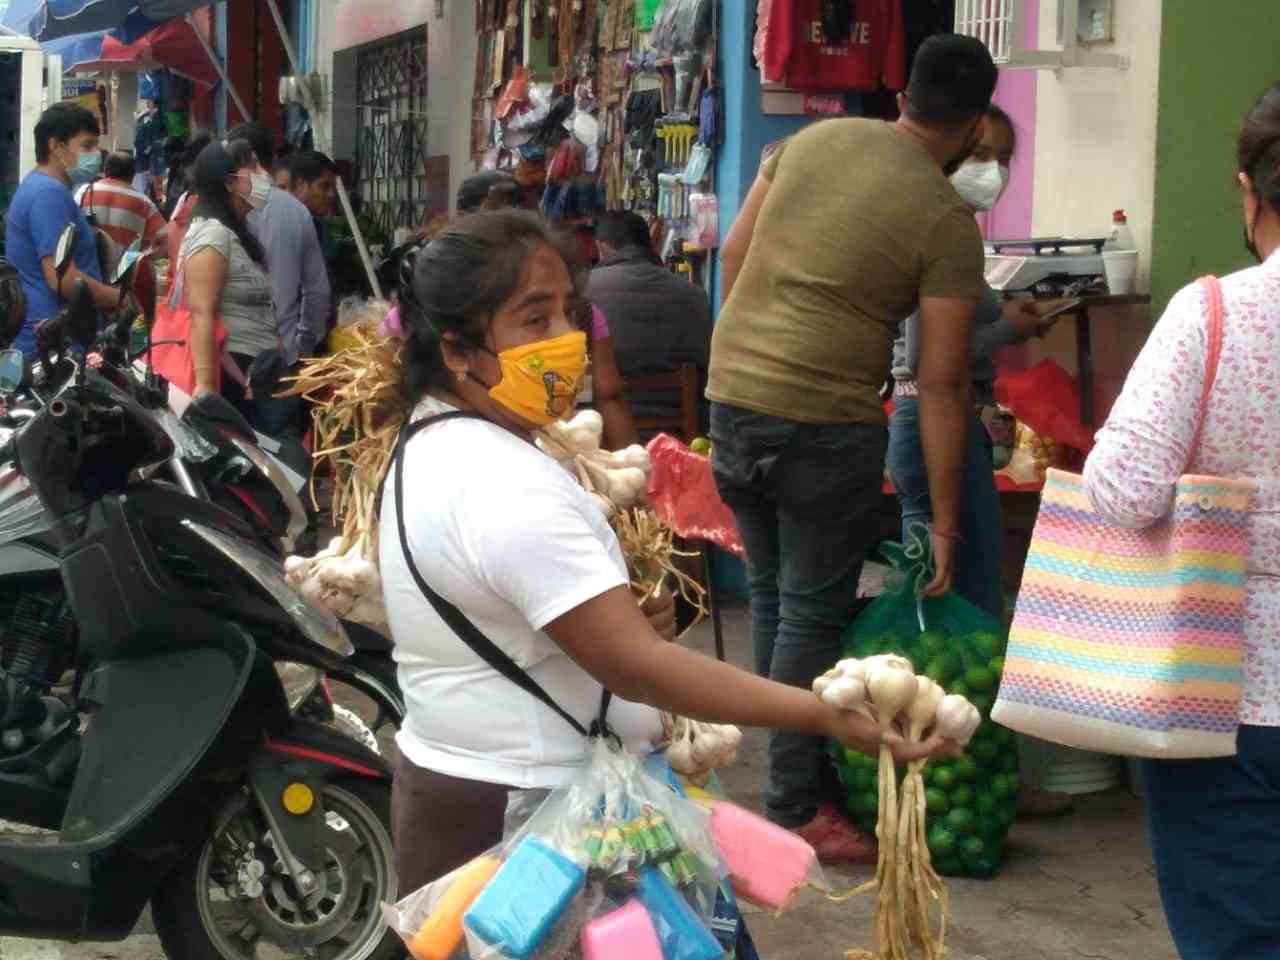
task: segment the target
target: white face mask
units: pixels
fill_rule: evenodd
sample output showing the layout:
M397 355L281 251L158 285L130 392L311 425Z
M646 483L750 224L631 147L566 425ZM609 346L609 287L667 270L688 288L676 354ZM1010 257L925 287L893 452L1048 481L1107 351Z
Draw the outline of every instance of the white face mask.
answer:
M993 160L983 162L972 162L962 165L950 178L952 184L963 200L977 211L991 211L1007 186L1010 174L1009 168Z
M254 210L262 210L267 204L272 184L270 176L264 173L256 173L249 174L250 184L250 193L246 200Z

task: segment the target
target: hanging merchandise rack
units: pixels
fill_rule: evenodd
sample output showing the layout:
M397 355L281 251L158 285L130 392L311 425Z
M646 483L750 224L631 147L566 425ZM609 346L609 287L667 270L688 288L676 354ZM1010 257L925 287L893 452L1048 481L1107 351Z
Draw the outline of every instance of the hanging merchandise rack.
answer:
M716 202L712 190L713 162L720 135L720 108L716 77L719 0L477 0L478 51L473 108L472 146L478 168L509 170L549 219L578 230L587 249L596 216L608 209L632 209L650 220L665 260L692 280L703 280L706 251L717 243Z

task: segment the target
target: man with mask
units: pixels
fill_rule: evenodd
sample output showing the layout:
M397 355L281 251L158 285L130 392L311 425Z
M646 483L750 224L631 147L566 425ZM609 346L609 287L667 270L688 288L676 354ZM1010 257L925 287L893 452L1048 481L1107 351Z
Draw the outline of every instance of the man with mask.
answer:
M27 301L26 319L10 345L33 357L36 349L34 329L39 322L54 317L82 280L100 309L115 310L120 304L122 292L102 282L94 234L70 191L72 170L97 176L101 165L98 122L91 112L74 103L57 103L45 110L35 127L36 168L23 179L7 210L5 236L6 257L18 272ZM71 264L59 282L54 256L60 234L69 223L77 226Z
M897 123L848 118L813 124L774 151L762 168L721 250L724 305L714 331L708 386L714 473L721 493L734 512L747 554L756 670L776 680L806 686L840 657L840 636L853 618L862 561L876 542L887 432L879 391L890 375L891 348L901 320L918 307L922 347L917 372L925 459L931 483L936 574L927 591L937 595L950 589L958 527L960 480L969 410L969 342L977 300L983 293L984 252L973 214L947 180L979 142L998 73L985 46L970 37L932 36L917 52ZM875 839L861 835L826 800L830 772L822 740L777 732L771 738L767 814L807 839L825 862L874 862Z

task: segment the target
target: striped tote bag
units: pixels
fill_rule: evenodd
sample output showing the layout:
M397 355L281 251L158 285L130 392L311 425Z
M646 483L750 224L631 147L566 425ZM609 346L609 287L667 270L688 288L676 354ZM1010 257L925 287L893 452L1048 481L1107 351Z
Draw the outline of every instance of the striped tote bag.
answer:
M1251 483L1215 477L1186 475L1177 483L1171 513L1152 527L1135 530L1112 525L1095 513L1079 475L1049 470L1012 624L1004 670L992 718L1012 730L1077 748L1119 755L1164 758L1214 757L1234 755L1242 677L1243 628ZM1203 403L1208 402L1221 345L1221 292L1215 280L1205 284L1211 306L1209 348Z

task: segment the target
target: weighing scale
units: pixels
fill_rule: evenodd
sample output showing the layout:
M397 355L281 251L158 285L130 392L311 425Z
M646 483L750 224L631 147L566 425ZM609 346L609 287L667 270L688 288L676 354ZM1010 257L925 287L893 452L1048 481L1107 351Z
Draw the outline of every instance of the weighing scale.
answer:
M1031 292L1038 297L1071 297L1107 292L1102 250L1107 238L1052 238L988 241L984 275L990 288L1003 293Z

